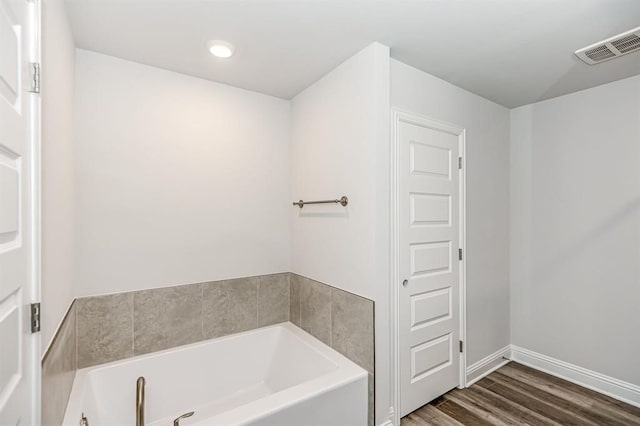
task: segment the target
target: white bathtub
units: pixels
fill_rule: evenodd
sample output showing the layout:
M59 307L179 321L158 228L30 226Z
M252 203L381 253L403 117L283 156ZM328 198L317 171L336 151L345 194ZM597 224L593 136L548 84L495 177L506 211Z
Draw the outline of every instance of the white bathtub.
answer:
M193 416L180 421L181 426L199 425L320 426L363 426L367 424L367 375L366 371L289 322L102 365L78 370L74 382L63 424L67 426L78 426L82 412L87 418L90 426L135 426L135 396L136 380L140 375L146 378L145 420L147 426L172 425L175 418L189 411L196 411Z

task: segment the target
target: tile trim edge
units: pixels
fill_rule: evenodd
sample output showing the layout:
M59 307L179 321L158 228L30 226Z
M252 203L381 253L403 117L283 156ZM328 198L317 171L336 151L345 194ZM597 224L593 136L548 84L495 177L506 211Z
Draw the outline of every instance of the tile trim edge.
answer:
M48 341L47 346L40 359L42 365L45 361L52 350L54 344L57 340L64 325L68 319L73 307L77 300L77 298L73 298L71 301L62 318L59 322L53 335L49 342Z

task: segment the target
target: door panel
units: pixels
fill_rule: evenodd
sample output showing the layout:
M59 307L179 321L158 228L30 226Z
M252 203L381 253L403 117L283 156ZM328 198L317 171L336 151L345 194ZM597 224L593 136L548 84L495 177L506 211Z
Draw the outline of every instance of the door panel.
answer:
M410 170L412 174L423 174L450 180L451 170L449 166L451 152L447 149L429 144L410 142L410 162L411 166Z
M19 72L19 53L21 49L19 37L20 33L15 29L20 27L19 19L14 16L9 6L5 2L4 7L0 7L0 51L3 57L0 61L0 94L6 102L13 106L16 102L19 94L18 78Z
M401 416L407 414L457 386L459 378L459 355L457 349L459 337L459 298L460 284L458 252L460 236L459 223L459 175L457 166L459 151L459 136L444 130L402 122L399 125L399 179L400 275L408 282L400 289L399 304L400 332Z
M415 346L411 350L411 382L414 383L424 380L429 376L441 370L450 366L452 362L452 349L451 332L442 336Z
M19 216L19 172L17 168L8 161L3 164L3 160L8 160L0 154L0 198L2 201L2 206L0 209L0 234L4 234L6 240L14 238L18 230Z
M431 275L442 273L447 273L451 272L451 241L445 241L441 242L430 242L410 245L411 273L411 277Z
M451 219L451 197L447 194L412 193L410 196L410 224L427 226L431 225L436 226L449 226Z
M417 331L417 329L430 326L439 321L450 320L452 317L452 298L451 287L433 290L411 296L411 331Z
M0 329L0 415L0 425L30 425L38 421L35 410L38 405L39 397L34 384L37 380L38 356L37 336L30 333L29 303L34 300L36 289L33 276L33 192L31 176L34 152L32 145L34 136L31 115L34 98L27 90L26 83L30 77L26 73L30 56L31 34L36 34L31 23L34 4L24 0L0 0Z

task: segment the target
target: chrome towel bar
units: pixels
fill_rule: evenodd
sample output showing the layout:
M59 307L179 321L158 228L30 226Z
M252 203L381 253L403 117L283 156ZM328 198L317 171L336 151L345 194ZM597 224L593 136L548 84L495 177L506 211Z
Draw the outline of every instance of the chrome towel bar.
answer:
M340 204L343 206L347 206L348 202L348 198L345 196L343 196L339 199L330 200L312 201L306 201L300 200L297 202L293 202L293 205L302 208L306 204L332 204L330 203Z

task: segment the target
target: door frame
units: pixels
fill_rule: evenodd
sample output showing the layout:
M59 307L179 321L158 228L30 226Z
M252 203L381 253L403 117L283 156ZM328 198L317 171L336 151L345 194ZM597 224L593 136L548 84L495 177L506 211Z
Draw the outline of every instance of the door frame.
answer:
M36 93L30 92L26 94L30 99L30 130L31 172L30 201L31 209L30 213L31 237L31 268L30 272L31 300L27 302L42 302L41 281L42 270L41 265L41 245L42 227L41 222L42 212L41 201L42 197L41 152L41 97L40 91ZM41 398L42 386L42 366L41 362L42 346L41 332L35 332L30 335L32 346L32 352L29 360L31 364L33 375L30 385L30 391L36 395L30 395L31 399L32 418L35 424L42 424L41 414L42 404ZM29 4L31 25L29 62L36 63L42 66L42 0L24 0ZM42 79L39 75L39 83L41 91Z
M391 108L390 187L390 199L391 203L390 216L390 236L390 331L391 351L390 355L391 363L391 395L393 406L392 420L394 425L400 425L400 392L401 388L400 365L400 323L399 319L400 285L401 281L400 270L399 240L400 236L399 211L400 207L399 202L400 191L399 166L400 142L399 128L401 123L407 123L442 131L458 136L459 155L462 159L462 166L459 170L459 246L463 251L462 261L458 262L460 270L459 313L460 317L459 326L460 339L464 342L464 349L460 354L458 389L466 387L467 342L466 335L466 260L467 256L466 241L466 159L465 151L466 143L466 130L462 127L396 108Z

